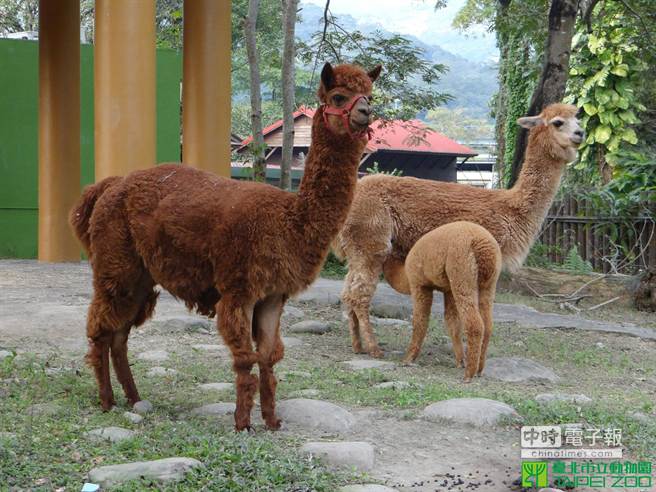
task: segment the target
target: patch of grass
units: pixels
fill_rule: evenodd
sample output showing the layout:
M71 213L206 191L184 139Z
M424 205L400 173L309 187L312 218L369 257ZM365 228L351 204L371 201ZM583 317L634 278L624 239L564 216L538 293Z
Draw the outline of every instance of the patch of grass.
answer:
M348 271L348 267L346 266L346 262L341 261L330 251L321 272L321 277L325 278L334 279L343 279L346 275Z
M141 425L130 424L121 415L126 407L103 413L96 404L97 397L94 378L86 368L80 373L71 370L61 374L46 375L42 361L22 355L21 360L4 360L0 366L0 393L5 394L0 400L0 432L14 432L14 437L5 437L0 445L0 483L11 488L28 488L32 490L51 490L58 487L79 489L88 471L96 466L177 456L183 456L199 459L205 466L190 473L182 483L165 485L140 481L127 483L113 490L194 490L258 491L262 490L329 491L353 478L353 474L330 471L318 461L300 456L296 451L300 443L288 435L259 431L254 435L233 432L231 419L210 419L191 417L181 410L181 401L190 399L184 384L197 378L193 364L179 368L182 375L176 382L172 392L170 382L159 385L142 385L156 404L156 411L146 417ZM120 426L138 430L138 437L116 444L88 440L82 435L88 430L106 426ZM28 415L27 408L34 403L53 403L57 408L52 415ZM137 376L140 382L147 383L148 378Z

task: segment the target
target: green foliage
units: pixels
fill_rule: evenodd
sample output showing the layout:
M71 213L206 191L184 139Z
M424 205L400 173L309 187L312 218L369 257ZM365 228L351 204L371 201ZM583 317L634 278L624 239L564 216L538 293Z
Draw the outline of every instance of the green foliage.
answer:
M578 171L587 170L588 179L598 181L597 168L606 162L615 168L622 152L639 141L634 126L639 123L639 114L647 109L636 96L635 88L641 84L642 74L647 68L647 64L641 59L633 30L628 28L620 8L611 1L597 7L604 7L603 22L596 23L592 32L581 32L575 37L569 88L571 101L584 109L581 125L586 129L587 137L581 151L579 160L575 167Z
M531 267L549 269L555 268L558 265L548 258L552 254L558 254L561 250L556 246L548 246L537 240L532 246L525 261L525 266Z
M430 127L439 132L459 142L470 142L482 140L489 140L494 138L494 126L492 122L485 118L475 117L469 115L465 109L461 108L452 109L450 108L441 107L432 110L427 113L425 120Z
M564 260L562 265L563 269L578 273L589 273L593 272L593 268L589 261L583 260L578 251L578 247L574 246L569 250Z
M373 166L366 168L366 170L368 174L385 174L393 176L401 176L403 171L396 168L395 168L391 171L386 171L380 170L378 162L374 162Z
M333 279L343 279L348 272L348 268L345 262L340 260L336 257L332 251L328 254L321 273L321 277Z

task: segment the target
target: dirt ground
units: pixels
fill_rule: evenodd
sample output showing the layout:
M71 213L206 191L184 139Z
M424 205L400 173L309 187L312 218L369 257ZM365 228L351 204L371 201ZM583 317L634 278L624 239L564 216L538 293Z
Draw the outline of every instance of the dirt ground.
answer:
M617 425L625 430L625 458L656 460L656 340L626 334L579 330L571 326L536 329L519 319L496 322L488 357L526 357L550 368L561 377L558 382L507 383L483 377L463 386L461 370L454 367L453 358L438 315L416 366L399 365L411 331L407 324L378 326L377 333L388 359L396 364L391 370L351 371L342 362L365 357L352 355L347 330L339 305L308 299L289 302L302 316L284 316L283 329L304 318L330 322L332 330L324 335L294 334L303 343L287 348L285 359L275 368L282 376L278 388L278 400L297 396L301 390L316 390L314 398L334 402L352 411L357 423L346 435L326 435L285 425L281 433L300 442L316 438L367 441L376 447L376 465L367 476L398 490L466 490L495 491L520 490L510 484L519 476L519 422L508 422L494 428L482 428L448 422L434 423L421 418L424 406L447 398L482 397L503 401L514 407L527 425L583 422L600 426ZM88 401L77 402L89 414L100 413L92 388L92 375L83 363L86 341L84 331L86 312L92 291L90 271L86 263L46 265L31 261L1 261L0 269L0 348L42 361L55 378L71 373L85 381ZM198 383L231 380L230 359L223 353L208 352L193 346L220 343L214 329L189 329L195 316L164 291L157 305L155 318L131 336L130 351L136 380L143 397L151 401L165 417L178 418L199 405L217 401L215 397L197 390ZM590 405L559 404L546 407L536 404L535 395L549 392L582 393L593 399ZM171 355L165 363L138 360L135 354L162 349ZM145 373L155 364L175 369L178 373L156 381ZM655 325L641 315L629 320L626 314L621 318L632 326L652 331ZM374 385L387 381L402 381L409 384L405 389L378 389ZM504 301L521 302L522 296L502 296ZM126 404L115 383L115 393L120 406ZM222 421L222 428L229 429L231 416ZM10 431L10 425L0 423L0 431ZM635 412L645 416L645 421L636 421ZM220 401L235 399L231 392ZM264 431L259 425L255 438ZM601 314L600 319L616 318Z

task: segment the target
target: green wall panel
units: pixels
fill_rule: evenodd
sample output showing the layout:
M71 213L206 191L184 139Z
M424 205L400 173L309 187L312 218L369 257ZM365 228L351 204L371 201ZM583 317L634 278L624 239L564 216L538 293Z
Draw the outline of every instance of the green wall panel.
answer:
M37 254L38 210L38 42L33 41L0 39L0 257L34 258ZM180 161L180 83L182 72L181 54L172 50L157 49L157 162ZM81 187L94 182L93 45L81 45Z

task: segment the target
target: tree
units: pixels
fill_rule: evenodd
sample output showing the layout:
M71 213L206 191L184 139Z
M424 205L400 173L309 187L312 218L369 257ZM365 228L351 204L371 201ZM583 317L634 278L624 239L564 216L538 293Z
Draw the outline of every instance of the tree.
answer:
M564 98L569 71L569 63L572 41L575 31L576 16L579 8L579 0L552 0L549 15L547 43L544 52L544 60L542 72L539 80L532 95L527 114L531 116L539 114L546 105L560 101ZM520 173L528 140L528 133L526 129L520 128L517 134L510 177L507 186L512 188Z
M253 156L253 174L255 181L266 181L265 147L263 135L261 112L261 87L259 67L259 62L257 49L256 26L258 14L259 0L249 0L248 14L244 19L244 36L247 50L248 62L250 70L251 125L253 138L250 144L250 149Z
M283 0L283 24L284 42L282 68L283 126L282 159L281 164L280 187L284 190L291 190L291 170L293 158L294 130L294 123L293 114L295 103L295 27L297 15L298 0Z

